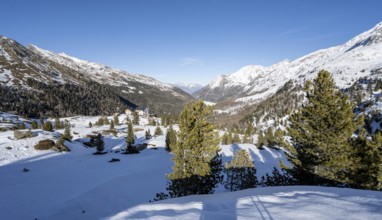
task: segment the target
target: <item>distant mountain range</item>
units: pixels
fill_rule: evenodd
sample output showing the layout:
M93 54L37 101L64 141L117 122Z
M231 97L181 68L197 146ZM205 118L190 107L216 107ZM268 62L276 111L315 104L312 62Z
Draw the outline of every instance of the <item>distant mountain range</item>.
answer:
M186 83L177 83L175 84L174 85L174 86L181 89L189 94L193 94L202 88L203 88L203 85L198 84L194 83L184 84Z
M24 103L28 100L34 103L28 108L39 108L38 112L45 112L44 108L51 114L61 115L84 114L109 114L115 112L121 112L123 108L134 108L138 106L147 106L152 113L161 114L176 114L180 112L186 102L193 99L190 95L174 86L160 82L153 78L142 75L132 74L122 70L111 68L107 66L83 60L60 53L59 54L44 50L32 45L25 47L13 40L5 37L0 37L0 85L2 89L2 98L0 106L4 110L12 110L22 114L27 114L29 110L23 108ZM62 91L66 90L67 84L74 86L74 90L87 90L90 86L93 91L86 96L81 95L85 92L78 92L78 95L71 98L64 98L71 95L69 90L66 95L59 95L59 92L55 93L49 93L50 86L60 87ZM91 107L100 110L88 111L62 108L68 102L74 105L82 101L85 106L87 102L91 102ZM42 103L46 103L46 99L51 100L48 105L41 109ZM41 107L38 106L39 100L36 99L41 99ZM62 106L50 106L54 104L59 104ZM26 97L21 98L21 94ZM5 100L6 95L9 100ZM35 97L36 93L40 96Z
M361 77L379 78L382 74L382 22L371 29L355 37L344 44L326 49L319 50L292 61L286 60L268 67L256 65L252 65L243 67L236 72L228 75L220 75L199 91L194 95L198 98L218 103L217 107L220 112L236 114L246 107L266 100L272 96L289 82L295 85L301 85L307 80L313 79L321 69L329 70L333 76L339 88L345 88L349 87Z

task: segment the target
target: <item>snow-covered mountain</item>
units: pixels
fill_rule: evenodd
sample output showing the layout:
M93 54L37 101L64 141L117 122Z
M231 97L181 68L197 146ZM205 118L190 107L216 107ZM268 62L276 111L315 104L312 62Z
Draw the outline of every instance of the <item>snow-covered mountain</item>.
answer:
M188 100L193 99L190 95L174 86L163 83L153 78L147 76L136 74L132 74L122 70L116 69L97 63L81 60L77 58L69 56L64 53L55 53L30 45L26 47L9 38L0 36L0 86L4 86L22 89L30 89L31 83L27 83L28 79L51 85L60 85L68 83L83 86L87 83L91 82L95 82L110 89L120 97L133 103L139 106L147 106L156 113L160 113L165 107L162 105L166 105L166 109L173 109L178 112Z
M203 88L203 85L198 84L194 83L187 83L189 84L183 83L178 83L174 84L174 86L181 89L189 94L193 94L202 88Z
M197 97L208 101L221 102L229 100L237 106L242 106L249 105L264 100L275 93L289 81L291 81L296 84L303 84L306 80L314 78L320 70L324 69L329 71L333 75L338 87L343 88L348 87L359 78L367 76L376 77L380 77L382 73L382 22L373 28L355 37L344 44L326 49L322 49L292 61L286 60L267 67L263 66L253 65L246 66L231 74L227 75L221 75L216 78L196 94Z

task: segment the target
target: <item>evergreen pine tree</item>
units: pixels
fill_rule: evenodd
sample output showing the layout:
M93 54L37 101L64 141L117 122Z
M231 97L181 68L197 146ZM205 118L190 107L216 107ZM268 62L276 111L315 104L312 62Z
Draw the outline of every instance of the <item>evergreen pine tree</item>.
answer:
M163 133L162 129L158 126L157 126L154 132L154 136L157 137L155 136L163 135Z
M354 154L352 158L354 165L353 174L351 180L353 181L352 184L357 188L367 189L372 190L381 190L382 186L382 154L381 150L382 142L382 136L379 132L375 134L371 140L367 139L366 132L363 128L358 136L352 143L354 150Z
M234 191L241 190L249 188L255 188L258 183L256 175L256 170L253 163L250 158L249 153L245 150L241 150L239 151L235 151L235 153L232 160L226 164L224 171L226 174L226 179L224 183L225 188L230 191Z
M94 145L95 143L96 149L98 154L102 153L104 150L104 143L102 135L99 133L98 133L94 140Z
M46 121L44 125L43 130L48 131L53 131L53 127L51 122L50 121Z
M167 130L165 142L166 144L166 150L170 152L171 152L174 147L175 146L176 146L177 139L176 134L176 133L171 125L170 126L168 130Z
M238 133L235 133L233 138L233 142L237 144L241 143L241 141L240 137Z
M37 121L33 120L31 123L31 128L33 129L37 129L38 127Z
M57 115L57 117L55 119L54 125L56 130L61 129L61 125L60 127L61 124L59 119Z
M231 132L229 132L227 136L227 144L229 144L229 145L233 143L233 137Z
M134 112L132 113L133 117L133 124L135 125L139 125L139 116L137 112Z
M43 129L45 123L44 122L44 117L42 113L40 113L40 128Z
M118 125L117 126L120 124L118 115L114 115L113 119L114 123L114 125Z
M213 110L209 107L204 105L202 101L196 101L185 106L179 117L179 130L177 143L173 150L174 155L172 159L174 161L173 172L167 176L169 180L167 189L170 197L177 197L195 194L205 194L212 193L218 182L221 181L221 176L219 172L221 169L221 159L218 155L219 147L218 145L219 141L218 134L214 131L214 127L207 119Z
M128 124L127 133L126 141L127 143L127 148L132 147L135 142L134 133L133 128L131 123Z
M228 136L226 132L225 132L222 137L221 140L221 144L224 145L228 145Z
M70 130L71 125L70 125L69 121L65 121L65 126L64 135L63 135L65 140L71 141L73 137L72 138L71 132L71 128Z
M115 121L111 120L110 125L110 130L113 130L114 128L114 122Z
M264 144L264 137L262 129L261 131L260 129L258 133L257 148L262 148Z
M290 117L290 126L287 131L291 137L291 141L292 145L288 145L289 154L287 156L293 167L289 170L290 174L302 184L318 184L326 182L348 182L349 174L351 166L350 158L351 150L349 147L349 141L352 136L354 131L362 124L362 117L356 119L353 111L353 107L346 96L339 91L335 91L335 83L329 72L323 70L319 72L318 77L314 80L313 87L307 91L308 102L297 112Z
M89 122L89 128L92 128L93 125L92 122Z
M265 136L266 142L269 147L273 147L273 146L275 143L275 139L273 134L273 130L272 127L269 127L266 132Z
M147 140L151 139L152 135L151 137L151 132L149 128L147 131L146 129L145 136L146 141Z

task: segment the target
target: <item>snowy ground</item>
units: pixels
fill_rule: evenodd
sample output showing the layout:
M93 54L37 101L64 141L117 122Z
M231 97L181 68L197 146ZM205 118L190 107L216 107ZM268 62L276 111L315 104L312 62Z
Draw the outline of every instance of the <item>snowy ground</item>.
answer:
M212 219L225 220L246 219L250 220L257 219L261 219L265 220L272 219L307 219L311 220L334 219L382 219L382 193L378 192L349 189L332 188L305 186L292 186L288 187L271 187L252 189L235 192L214 194L215 195L198 195L162 201L156 203L139 205L128 209L108 218L113 220L122 219L180 219L185 220L190 219Z
M49 138L57 140L59 133L34 130L37 136L27 139L15 140L12 131L0 132L0 207L1 219L106 219L110 218L115 219L165 219L169 216L173 219L241 219L258 217L263 219L284 218L281 212L287 212L286 218L291 218L293 213L301 219L310 215L317 218L325 214L333 213L334 218L345 215L353 218L380 217L377 210L381 210L381 193L375 192L313 187L309 188L303 187L265 188L233 193L225 193L223 187L218 187L216 195L194 196L155 203L147 203L154 198L156 193L165 191L166 185L165 175L171 172L172 163L171 154L164 150L165 140L164 134L146 141L143 136L148 128L154 133L155 127L146 125L148 120L141 120L140 125L133 128L140 130L135 133L138 143L149 143L148 148L135 155L124 155L120 152L126 148L125 138L126 124L116 126L117 136L104 136L106 155L93 155L95 148L85 148L82 143L87 135L97 131L109 130L109 125L88 128L89 122L95 123L99 117L76 117L67 119L73 124L74 141L65 143L73 151L64 153L49 151L37 151L32 147L40 140ZM278 166L280 158L285 161L284 152L266 148L260 151L253 144L241 144L237 145L223 145L221 153L225 162L230 160L235 149L247 149L254 161L258 177L272 171L273 166ZM110 163L111 158L119 158L120 162ZM121 123L126 116L122 115L120 119ZM22 172L25 167L30 172ZM166 129L161 127L165 135ZM329 212L323 211L328 208Z

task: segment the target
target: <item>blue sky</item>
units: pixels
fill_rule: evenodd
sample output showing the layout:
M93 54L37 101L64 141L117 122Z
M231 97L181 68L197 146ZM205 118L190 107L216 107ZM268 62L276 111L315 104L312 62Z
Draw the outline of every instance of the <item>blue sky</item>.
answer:
M382 1L378 0L218 0L74 0L55 1L51 0L2 0L0 16L1 20L0 34L12 38L25 45L34 44L42 48L56 52L64 52L75 57L100 63L134 73L139 73L151 76L165 82L190 82L206 84L219 74L228 74L246 65L255 64L268 66L285 59L294 59L316 50L341 44L382 21Z

